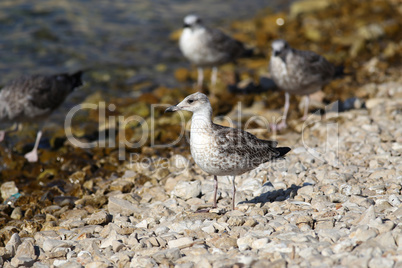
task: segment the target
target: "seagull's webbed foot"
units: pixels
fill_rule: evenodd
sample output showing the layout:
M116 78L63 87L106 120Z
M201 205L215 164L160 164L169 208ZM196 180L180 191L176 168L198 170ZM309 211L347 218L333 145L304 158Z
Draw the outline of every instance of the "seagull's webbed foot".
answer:
M25 155L24 157L29 161L27 162L37 162L38 160L38 155L37 150L34 150L26 154Z
M277 131L282 130L287 128L287 124L285 120L283 120L278 124L272 124L271 127L272 131Z

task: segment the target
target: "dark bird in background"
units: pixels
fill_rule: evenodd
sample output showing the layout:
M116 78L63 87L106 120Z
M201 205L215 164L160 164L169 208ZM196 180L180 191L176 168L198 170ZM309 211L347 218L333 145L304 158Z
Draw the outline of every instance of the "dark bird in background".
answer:
M202 87L203 79L203 68L208 67L212 67L211 82L212 86L216 85L217 77L217 67L226 63L233 62L238 58L242 56L245 56L250 53L241 42L232 38L218 29L206 27L199 16L193 15L189 15L184 18L184 28L179 41L179 46L184 56L193 64L197 66L198 70L198 77L197 84L200 89Z
M0 91L0 123L7 123L38 122L43 122L55 109L59 107L68 95L76 88L83 84L81 79L82 71L79 71L73 74L39 75L25 76L14 80L5 85ZM38 158L37 150L42 134L41 128L38 132L33 150L24 156L30 162L36 162ZM5 131L0 131L0 141L2 141L6 133Z
M338 68L321 56L311 51L304 51L291 48L286 40L275 40L272 44L272 53L269 65L269 71L273 80L278 87L285 92L285 104L283 117L281 123L276 126L277 129L281 129L286 127L286 119L289 107L289 102L290 94L306 96L306 100L303 120L307 119L309 102L309 95L319 90L334 79L342 75L343 71L343 68Z

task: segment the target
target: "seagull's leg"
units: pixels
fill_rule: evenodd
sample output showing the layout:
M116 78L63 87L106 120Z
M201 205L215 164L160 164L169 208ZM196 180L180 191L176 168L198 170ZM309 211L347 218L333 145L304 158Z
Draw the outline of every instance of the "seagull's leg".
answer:
M304 121L307 119L308 115L308 111L310 98L309 95L306 95L305 98L305 103L304 112L304 116L302 118L303 122Z
M212 69L211 78L211 84L213 88L216 85L217 79L218 68L215 65Z
M19 127L19 123L15 123L17 124L14 124L12 129L8 130L1 130L0 133L0 142L2 142L4 140L5 136L7 133L11 133L17 131L18 131Z
M197 85L199 89L202 89L202 87L204 76L203 69L202 67L198 67L197 69L198 73L197 80Z
M235 197L236 191L235 180L235 176L232 176L233 188L233 194L232 205L232 209L235 210Z
M39 145L40 140L42 135L42 131L38 131L34 147L32 151L26 154L25 153L25 158L30 162L37 162L38 160L38 156L37 149Z
M217 206L217 197L218 183L217 176L214 175L214 186L215 190L214 195L214 199L213 208L216 208Z
M283 129L287 127L286 121L289 107L290 98L290 94L287 92L285 92L285 101L284 112L282 117L282 121L277 126L277 128L278 130Z
M0 142L4 140L6 132L7 131L1 130L0 133Z

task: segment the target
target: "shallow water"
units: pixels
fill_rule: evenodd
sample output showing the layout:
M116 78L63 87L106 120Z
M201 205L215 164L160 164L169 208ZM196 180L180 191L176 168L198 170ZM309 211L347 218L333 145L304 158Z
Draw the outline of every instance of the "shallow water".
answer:
M176 44L169 40L169 34L182 26L182 19L185 15L193 12L201 15L208 24L228 28L231 20L248 18L252 17L260 10L268 6L274 9L285 8L290 1L284 1L276 0L272 1L256 0L251 1L235 0L217 2L212 0L206 0L194 2L179 0L130 1L126 0L113 1L101 0L63 0L59 1L43 0L1 0L0 5L0 85L22 74L70 71L82 68L100 69L114 67L132 68L137 72L155 76L154 66L158 64L167 64L169 68L181 65L189 65L181 55ZM171 79L165 75L162 79Z
M124 0L115 1L99 0L35 0L1 0L0 8L0 86L21 75L34 74L51 74L61 72L71 72L81 69L89 70L83 79L87 84L69 96L62 106L54 112L47 121L47 125L52 122L61 125L68 110L84 100L89 95L100 90L104 96L132 96L132 88L126 85L143 79L151 80L153 84L175 87L183 86L173 78L173 73L176 67L191 67L180 53L177 43L169 39L170 34L182 26L183 17L190 13L200 14L208 25L229 29L231 21L254 17L259 11L269 8L274 10L285 9L292 0L281 1L277 0L268 1L260 0L245 1L241 0L230 0L218 2L211 0L193 1L173 0L134 1ZM5 126L0 123L0 129Z

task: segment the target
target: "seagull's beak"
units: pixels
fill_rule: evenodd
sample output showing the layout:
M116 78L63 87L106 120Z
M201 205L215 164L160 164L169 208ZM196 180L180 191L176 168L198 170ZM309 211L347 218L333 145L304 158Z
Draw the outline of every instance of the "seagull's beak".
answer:
M175 105L168 107L165 111L165 113L170 112L174 112L182 109L176 105Z

